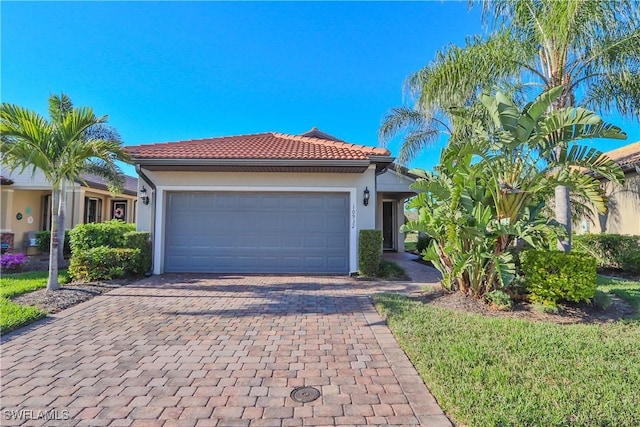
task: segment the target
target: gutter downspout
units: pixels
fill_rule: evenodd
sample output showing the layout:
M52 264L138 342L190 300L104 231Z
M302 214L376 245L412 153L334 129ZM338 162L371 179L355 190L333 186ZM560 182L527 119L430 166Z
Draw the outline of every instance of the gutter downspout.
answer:
M152 276L154 269L154 262L155 256L154 252L155 248L155 235L156 217L155 206L156 186L151 180L142 170L141 166L137 163L134 168L142 180L150 186L152 193L152 198L153 202L151 208L151 229L150 233L151 255L151 265L149 270L144 274L147 276Z

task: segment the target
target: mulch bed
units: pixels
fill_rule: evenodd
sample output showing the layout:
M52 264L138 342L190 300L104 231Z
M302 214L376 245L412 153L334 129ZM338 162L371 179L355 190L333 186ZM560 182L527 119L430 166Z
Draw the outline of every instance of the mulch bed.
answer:
M101 294L127 285L134 282L139 279L115 279L117 280L90 282L92 283L73 283L62 285L57 291L48 291L44 289L39 290L20 295L11 300L22 305L34 305L48 313L53 314L70 307L90 299Z
M600 310L589 304L584 303L563 305L557 314L541 312L533 309L532 305L526 302L515 302L513 309L509 311L500 311L493 309L488 305L477 299L458 292L449 292L440 288L436 288L413 298L414 299L435 306L471 313L481 314L487 316L519 319L535 321L546 321L561 324L588 323L608 323L631 318L635 313L634 308L618 297L611 295L612 304L607 310Z

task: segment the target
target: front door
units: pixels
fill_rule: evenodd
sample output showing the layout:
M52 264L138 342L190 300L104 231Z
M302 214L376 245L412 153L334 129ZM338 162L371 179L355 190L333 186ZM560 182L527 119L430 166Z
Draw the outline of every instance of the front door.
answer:
M383 249L390 250L395 250L395 230L394 205L394 201L383 201Z

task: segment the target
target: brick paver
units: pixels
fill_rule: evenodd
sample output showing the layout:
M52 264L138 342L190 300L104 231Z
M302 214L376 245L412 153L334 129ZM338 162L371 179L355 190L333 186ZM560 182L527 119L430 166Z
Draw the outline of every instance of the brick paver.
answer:
M33 326L3 337L1 367L2 389L0 393L2 425L189 425L234 426L399 425L451 426L367 297L376 290L415 291L415 283L369 282L343 277L209 275L165 275L152 277L90 300ZM314 385L323 393L318 400L304 404L293 401L290 396L293 387Z

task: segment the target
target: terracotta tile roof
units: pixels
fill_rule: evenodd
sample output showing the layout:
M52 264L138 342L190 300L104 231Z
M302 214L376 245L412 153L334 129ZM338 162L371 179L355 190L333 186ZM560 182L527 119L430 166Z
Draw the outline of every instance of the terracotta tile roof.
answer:
M353 144L337 140L327 134L313 136L291 135L273 132L235 136L150 144L126 147L126 151L135 159L264 159L287 160L367 160L371 156L389 156L390 152L386 149Z
M633 143L605 153L608 157L617 162L620 166L624 166L629 165L636 163L640 163L640 141Z
M301 134L300 136L317 138L322 139L336 141L340 142L344 142L344 141L320 130L316 127L314 127L308 131Z

